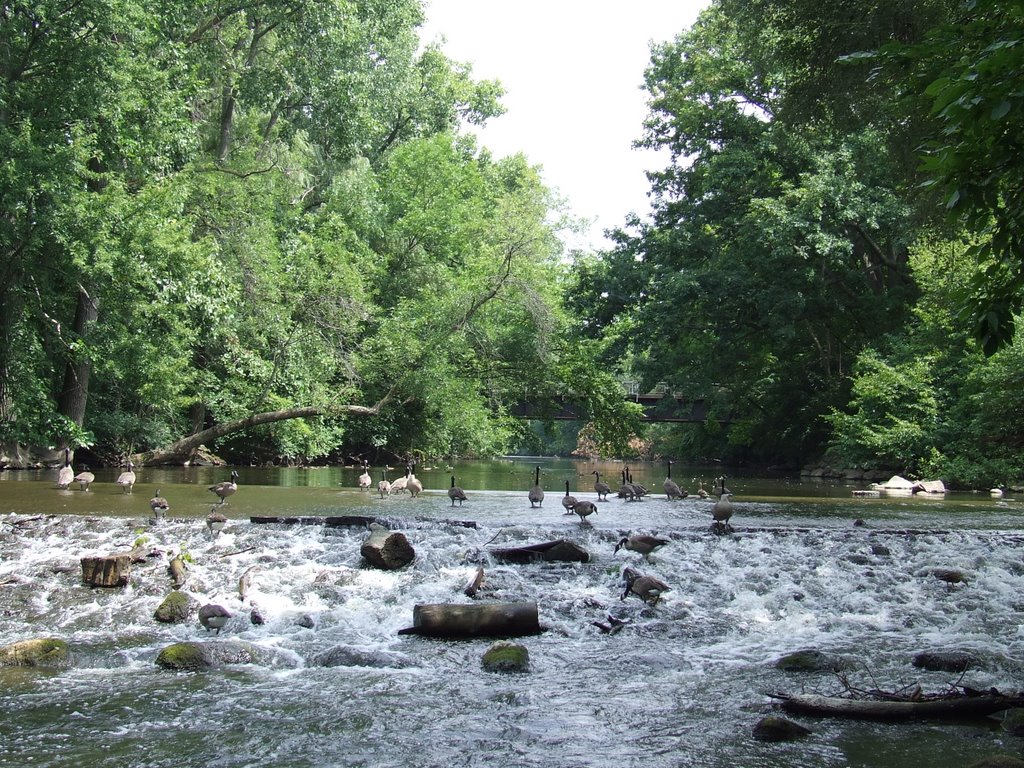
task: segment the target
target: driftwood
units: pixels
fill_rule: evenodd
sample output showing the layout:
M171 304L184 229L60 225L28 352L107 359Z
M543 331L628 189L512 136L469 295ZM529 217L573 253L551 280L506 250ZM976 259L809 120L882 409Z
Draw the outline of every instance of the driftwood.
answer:
M370 527L370 535L361 545L360 553L367 562L374 567L386 570L396 570L410 564L415 558L415 551L405 535L399 532L391 531L375 522Z
M590 557L588 552L572 542L565 540L557 540L538 544L519 547L489 550L492 557L498 561L520 564L530 563L540 561L589 562Z
M184 560L180 554L173 557L168 566L174 586L179 588L184 584L187 579L186 567Z
M522 603L420 604L414 607L412 627L399 630L399 635L412 634L438 638L507 637L536 634L541 632L538 615L538 608L536 602L520 602Z
M127 554L112 555L95 557L84 557L80 559L82 570L82 579L84 584L95 587L121 587L129 584L131 557Z
M1024 696L1012 696L995 693L988 693L976 695L956 694L922 698L917 700L895 699L887 697L870 699L814 695L774 693L768 695L781 701L782 708L789 713L826 717L839 717L888 721L900 721L938 719L964 719L986 717L1007 709L1024 706Z
M474 574L470 578L465 585L462 592L469 597L475 597L482 585L485 574L483 566L479 566Z

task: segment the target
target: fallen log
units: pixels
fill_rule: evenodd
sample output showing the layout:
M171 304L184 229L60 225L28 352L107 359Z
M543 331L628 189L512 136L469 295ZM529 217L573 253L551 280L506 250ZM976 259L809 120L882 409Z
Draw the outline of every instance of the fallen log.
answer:
M782 708L789 713L825 717L839 717L888 721L901 721L939 719L958 719L987 717L1003 710L1024 706L1024 696L1012 696L1000 694L966 695L955 695L917 700L861 699L805 694L793 695L774 692L771 697L780 700Z
M421 604L414 606L412 627L399 630L400 635L410 634L438 638L463 638L486 637L502 638L536 634L542 631L539 624L538 609L536 602L519 602L521 603Z
M519 564L523 564L541 561L550 562L556 561L589 563L590 556L587 551L572 542L565 540L557 540L549 542L519 547L489 550L491 555L497 561Z
M408 525L408 520L401 521L373 516L354 515L336 516L250 516L250 524L315 525L321 525L328 528L343 527L359 527L368 528L373 522L391 529L400 525ZM470 521L417 517L413 520L439 525L449 525L476 529L479 525L474 521Z
M130 565L131 559L127 553L103 556L88 556L80 558L83 584L94 587L120 587L125 586L129 583L131 570Z

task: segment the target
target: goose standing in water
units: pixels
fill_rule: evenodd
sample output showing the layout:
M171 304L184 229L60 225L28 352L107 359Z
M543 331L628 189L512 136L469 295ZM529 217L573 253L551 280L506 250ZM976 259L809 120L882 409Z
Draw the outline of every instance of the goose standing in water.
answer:
M59 471L56 487L59 489L67 489L74 480L74 472L70 463L70 451L66 447L65 452L65 464Z
M621 483L620 488L617 494L619 498L623 498L627 501L635 500L636 496L636 492L632 486L627 480L627 471L625 468L621 473Z
M669 500L676 499L684 499L689 494L685 491L681 490L677 483L671 477L671 466L673 462L667 459L667 474L666 478L663 482L663 487L667 497Z
M588 500L582 500L575 503L573 507L573 513L579 516L582 524L589 524L586 519L588 516L597 512L597 505Z
M411 496L415 498L423 489L422 482L416 477L414 472L415 468L415 464L413 464L408 467L407 484L407 488Z
M215 505L211 510L206 519L207 526L212 538L216 538L220 531L226 526L227 520L226 516L216 510L219 505Z
M542 506L545 494L540 484L539 475L540 477L540 466L537 466L535 472L535 476L534 485L528 490L528 498L533 509L536 506Z
M369 464L364 459L363 466L363 472L358 478L358 485L360 489L365 490L369 489L372 481L369 472Z
M121 486L125 493L132 493L133 487L136 481L136 475L134 471L134 465L129 458L124 465L126 470L119 475L116 481L119 486Z
M648 489L644 486L638 483L633 482L633 479L628 466L625 471L626 473L626 479L628 483L634 490L636 496L636 500L642 500L642 497L648 494Z
M560 501L566 512L566 514L574 514L574 506L578 501L575 496L570 495L569 482L567 479L565 482L565 494Z
M615 547L614 553L616 553L622 548L642 554L645 559L649 561L650 554L657 549L669 543L668 539L659 538L651 535L642 534L639 534L628 537L623 537Z
M208 490L217 495L220 500L219 504L224 504L228 496L232 495L238 490L237 480L239 476L236 470L232 470L230 480L221 482L209 487Z
M595 474L595 492L597 493L599 501L607 501L607 494L611 492L610 486L606 482L601 481L599 472L595 470L591 474Z
M390 493L391 484L387 479L387 471L386 469L381 472L381 479L377 485L377 489L382 499Z
M448 495L452 503L453 508L457 499L459 502L459 506L461 507L463 501L467 500L467 496L463 489L455 485L455 477L454 474L451 478L451 485L448 491Z
M405 492L408 486L410 471L408 465L406 468L406 474L398 478L391 484L390 493L393 494Z
M201 624L208 632L212 629L216 629L217 636L232 615L226 608L218 604L213 603L209 603L202 606L198 612L198 618Z
M719 498L714 504L712 511L714 521L713 526L717 532L730 532L733 530L729 522L730 519L733 514L733 505L731 501L731 493L725 488L725 475L719 478L721 491Z
M95 476L89 469L88 465L83 464L81 472L74 476L73 481L79 484L82 491L88 491L91 483L95 481Z
M155 493L154 497L149 500L150 507L154 517L154 522L159 521L164 519L169 508L169 504L166 499L160 495L160 489L158 488Z

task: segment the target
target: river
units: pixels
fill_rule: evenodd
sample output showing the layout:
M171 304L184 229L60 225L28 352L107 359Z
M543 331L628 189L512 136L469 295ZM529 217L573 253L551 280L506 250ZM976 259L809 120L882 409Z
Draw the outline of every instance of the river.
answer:
M617 488L623 464L517 458L417 468L425 493L382 498L357 488L358 468L240 469L239 491L223 507L229 525L214 539L203 522L216 499L206 486L229 477L225 468L141 469L133 494L123 494L113 482L118 470L100 471L90 491L54 489L55 472L0 472L0 646L31 637L64 637L75 654L70 670L0 668L0 766L527 766L888 767L911 765L960 768L989 753L1022 753L1022 741L1002 731L996 718L966 723L887 724L793 717L814 732L796 743L770 744L754 740L751 729L772 707L769 691L837 693L843 686L831 673L786 673L773 665L785 653L812 648L845 658L851 684L892 690L919 683L928 693L955 683L1010 692L1024 687L1022 499L960 493L936 498L853 495L854 486L726 473L735 508L732 535L711 533L710 502L694 496L701 481L710 490L719 469L673 467L673 476L692 496L669 502L661 491L665 465L631 464L632 477L652 490L640 503L608 497L584 525L559 504L567 479L574 495L595 500L593 470ZM479 600L537 601L544 633L517 640L530 650L530 671L519 676L483 672L479 660L491 640L446 641L399 634L421 603L470 602L460 590L480 564L487 574ZM268 651L274 663L223 666L201 673L171 673L154 664L159 650L176 641L215 639L196 622L160 625L152 613L171 589L167 558L180 551L189 555L187 590L200 602L217 601L234 613L219 638L240 638ZM416 562L395 572L371 570L360 562L365 529L252 523L250 516L370 515L386 519L410 538ZM141 540L161 554L134 569L129 587L110 590L82 587L79 557L127 549ZM489 550L567 538L590 552L589 563L512 565L493 562ZM655 607L621 597L625 566L659 577L672 588ZM915 652L970 651L980 662L964 675L923 671L910 664ZM671 540L650 561L614 546L626 533L653 533ZM338 647L387 659L383 666L322 666L316 658ZM164 523L151 524L148 501L158 487L172 506ZM547 497L533 509L525 494L539 465ZM465 505L452 507L446 492L453 474L469 495ZM951 586L932 575L936 568L960 569L967 582ZM605 634L592 624L611 615L628 622L618 634ZM239 578L256 574L245 601L238 595ZM258 605L266 623L250 623L252 605Z

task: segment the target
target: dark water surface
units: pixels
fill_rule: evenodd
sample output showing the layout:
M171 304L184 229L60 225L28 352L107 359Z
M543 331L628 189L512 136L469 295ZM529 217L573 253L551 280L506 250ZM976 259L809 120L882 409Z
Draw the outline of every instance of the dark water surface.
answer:
M966 650L980 660L959 682L1008 691L1024 688L1023 502L965 493L941 497L854 497L851 486L727 475L736 506L733 535L715 536L709 530L711 502L693 497L669 503L660 492L664 465L632 465L634 480L648 484L652 496L635 504L611 497L584 526L558 503L567 479L574 495L593 499L594 468L615 488L623 465L528 458L416 468L427 490L419 497L380 497L357 489L358 468L240 469L240 489L223 508L230 524L215 540L202 522L216 499L206 486L228 477L225 468L142 469L133 495L120 494L113 471L99 471L90 491L54 489L55 472L0 472L0 645L32 637L62 637L72 644L75 664L67 670L0 669L0 766L646 766L964 766L994 751L1020 755L1024 743L1000 730L997 718L966 724L886 724L799 718L814 734L790 745L763 744L751 738L753 724L773 710L767 692L836 692L842 687L831 673L782 673L772 665L784 653L809 647L846 657L854 685L895 689L914 682L931 692L958 681L958 675L914 669L910 659L921 650ZM531 671L524 675L490 675L479 666L490 640L444 641L399 635L420 603L469 602L460 590L480 564L487 574L479 601L537 601L545 633L519 639L530 651ZM265 663L227 666L200 673L167 673L153 662L162 648L177 641L214 639L196 621L168 626L153 621L153 611L171 589L167 560L182 551L191 559L185 588L198 602L217 601L235 614L219 637L243 639L266 651ZM251 515L377 515L405 533L417 552L415 563L395 573L367 569L359 556L365 529L251 524ZM129 587L98 591L81 585L79 557L127 549L142 539L160 555L134 568ZM490 549L562 539L575 541L592 555L586 564L505 565L492 561ZM673 588L656 607L619 598L625 566L657 576ZM624 533L656 533L671 540L652 560L613 547ZM320 666L318 655L336 648L387 656L384 666ZM702 481L709 490L720 470L673 467L673 477L693 495ZM166 522L151 525L148 500L158 487L172 506ZM525 494L539 463L547 495L542 507L531 509ZM961 569L968 583L950 587L932 576L936 567ZM453 509L445 492L453 473L470 498ZM592 625L612 614L630 623L611 637ZM267 619L260 627L248 621L255 604ZM237 589L243 574L253 581L244 600Z

